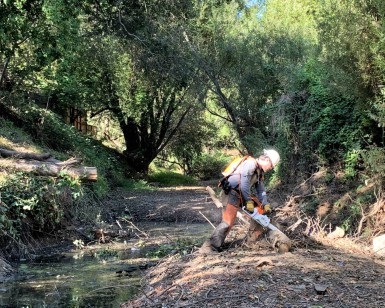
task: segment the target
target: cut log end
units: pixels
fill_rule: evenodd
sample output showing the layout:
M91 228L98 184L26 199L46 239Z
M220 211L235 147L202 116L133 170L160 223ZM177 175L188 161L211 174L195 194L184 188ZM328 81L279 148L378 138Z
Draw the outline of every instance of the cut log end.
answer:
M83 174L82 178L89 181L97 181L97 168L95 167L84 167Z
M289 251L291 247L291 241L282 231L278 230L271 230L273 231L269 231L267 237L272 246L280 253L284 253L289 252Z

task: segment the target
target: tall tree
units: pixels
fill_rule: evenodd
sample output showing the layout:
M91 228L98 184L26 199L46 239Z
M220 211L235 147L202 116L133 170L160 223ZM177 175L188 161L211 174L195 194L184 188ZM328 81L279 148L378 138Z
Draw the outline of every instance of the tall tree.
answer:
M146 172L150 163L171 139L200 96L195 95L193 71L184 52L182 36L179 29L190 9L183 1L170 1L160 9L158 1L148 1L125 4L120 2L107 4L103 2L89 7L87 22L82 27L83 42L74 53L69 52L66 57L72 61L63 59L58 76L61 86L60 99L70 105L77 101L82 109L91 110L93 115L107 114L117 120L124 137L126 148L123 154L129 164L137 171ZM96 24L91 17L98 19Z
M272 103L289 87L290 76L294 74L297 66L304 61L309 42L298 33L294 34L293 25L289 29L283 26L283 21L274 21L278 26L274 27L270 26L272 20L270 11L275 9L273 4L269 5L270 1L262 2L249 6L239 1L227 1L219 5L210 5L205 2L198 4L201 14L197 20L198 34L195 40L191 39L191 50L197 51L196 62L209 88L208 96L216 99L219 107L225 111L226 118L233 124L247 149L251 153L272 141L270 123ZM301 10L297 8L296 12L300 14ZM272 1L276 6L280 3ZM299 20L295 25L299 28Z

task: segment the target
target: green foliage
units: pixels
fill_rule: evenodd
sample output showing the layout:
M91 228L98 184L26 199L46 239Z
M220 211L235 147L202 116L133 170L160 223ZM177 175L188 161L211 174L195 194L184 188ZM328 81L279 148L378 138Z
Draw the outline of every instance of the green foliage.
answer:
M357 221L358 218L356 214L352 213L347 215L345 213L344 218L341 224L341 228L346 232L354 232L354 228L356 227Z
M163 244L156 248L146 254L147 257L152 258L161 258L169 255L173 255L178 254L182 256L191 253L200 242L196 240L192 240L188 238L178 238L175 242Z
M385 178L385 149L381 147L374 146L370 146L365 150L361 152L362 158L364 162L365 167L364 176L369 182L373 182L378 189L382 190L384 184Z
M352 96L346 96L335 87L330 82L334 77L331 72L326 70L323 66L310 61L304 72L308 79L308 83L309 95L302 109L302 113L300 119L304 126L300 128L300 132L303 133L302 140L306 142L305 147L317 153L328 162L332 162L341 159L349 151L359 147L361 139L361 132L360 128L362 115L357 107L357 103ZM311 134L308 133L308 126L313 128Z
M319 205L319 199L315 197L310 197L302 206L303 209L305 213L306 213L309 215L314 215L314 214L316 210L318 205Z
M191 170L192 174L202 180L218 179L221 177L221 173L224 169L231 159L231 157L225 155L222 153L218 152L213 154L208 153L204 153L195 159L192 166Z
M357 185L358 188L353 187L353 190L349 190L347 194L341 195L339 199L334 202L333 207L333 224L339 225L348 233L352 234L356 234L359 223L362 218L362 213L367 212L375 201L375 197L372 189L369 189L363 185L361 186Z
M356 177L357 173L357 170L358 162L361 156L360 157L360 152L356 150L351 150L346 154L345 159L344 170L344 174L347 179L351 179Z
M275 117L274 111L269 107L283 93L293 87L293 76L296 76L308 54L313 50L316 43L316 33L313 17L307 12L312 10L314 5L313 1L268 1L261 7L259 3L251 6L243 6L234 0L211 6L205 2L201 4L202 11L198 23L198 27L202 32L202 44L200 48L200 57L204 57L203 74L209 85L209 97L214 97L221 109L226 111L225 117L231 122L249 153L255 152L255 140L260 140L264 143L274 144L273 127L270 123ZM210 63L209 70L206 63Z
M162 172L158 172L151 174L148 175L148 181L158 183L163 186L169 186L188 185L196 185L197 181L193 178L192 177L173 172L168 171L164 171Z
M60 224L65 210L63 203L72 203L72 200L80 196L80 182L72 179L63 174L57 178L34 176L25 173L17 172L9 175L5 181L1 183L1 212L0 216L1 226L1 237L3 242L6 236L18 241L25 231L50 231L55 230ZM71 191L71 196L65 196L66 189ZM64 195L66 199L62 199Z
M0 1L0 104L0 108L20 122L42 149L49 149L59 160L75 156L98 169L98 182L86 186L96 199L106 194L110 188L120 184L130 189L148 185L144 182L127 182L122 158L143 173L161 151L164 159L174 159L185 173L201 179L217 178L227 157L211 153L215 150L244 147L253 155L269 144L278 148L282 159L279 169L267 178L275 186L283 178L292 181L317 170L322 166L338 165L345 170L346 179L359 181L356 166L362 154L365 170L361 174L367 179L375 179L381 189L385 175L384 146L385 142L384 83L385 68L384 27L385 11L382 1L343 0L339 1L288 0L254 1L165 1L155 0L132 2L100 1L97 6L93 1ZM49 110L64 112L68 106L79 108L114 123L111 135L100 133L101 138L109 139L109 146L119 137L118 149L124 156L100 146L99 142L84 136L63 123L62 119ZM168 185L192 183L193 179L169 172L160 172L149 175L151 180ZM27 208L40 207L38 197L19 192L20 215L26 215ZM6 125L2 137L30 144L16 129L13 133ZM346 213L346 226L352 226L357 219L357 207ZM7 140L0 139L1 146L13 148ZM62 175L65 185L78 185ZM34 106L34 100L46 109ZM325 179L327 184L334 180L330 177ZM2 207L3 220L7 211ZM230 130L224 121L232 125ZM8 221L7 228L14 224Z
M38 152L41 150L36 148L36 145L31 142L31 136L27 134L24 130L20 128L15 126L12 122L1 117L0 118L0 132L1 130L0 139L0 147L8 148L12 148L13 144L23 144L24 147L28 148L32 151L36 151Z
M324 49L322 56L332 68L338 68L341 74L335 76L337 86L346 93L369 96L371 91L376 91L377 84L382 84L383 76L384 53L380 51L383 44L384 32L380 25L384 17L383 4L374 1L368 4L360 0L351 1L347 0L342 0L337 2L328 0L323 2L316 16L320 41Z
M324 181L326 185L328 185L332 183L335 179L335 174L334 176L333 172L327 171L324 177ZM349 168L353 168L355 166L349 166Z
M196 116L186 119L177 132L176 131L175 137L162 152L160 157L164 157L164 161L169 161L168 157L175 157L177 164L182 168L184 173L188 175L192 175L192 167L193 163L202 153L205 146L209 146L207 143L207 139L215 139L215 128L207 119L202 111L197 108L193 111Z
M149 190L153 190L154 188L150 186L148 182L144 180L125 179L125 180L122 181L121 186L126 189L129 190L141 190L145 191Z
M101 143L83 134L70 125L65 124L61 118L53 112L40 108L32 104L16 114L23 119L23 128L33 135L35 142L45 148L51 149L56 154L58 159L67 159L69 155L82 159L84 165L93 166L97 167L98 173L98 181L93 184L94 190L99 197L105 195L109 190L112 185L120 185L124 178L124 173L119 162L119 155L114 151L103 147Z
M277 145L282 151L286 172L290 176L295 176L291 170L301 173L315 172L321 166L328 166L338 163L343 166L341 162L346 160L349 177L353 176L354 155L360 151L365 145L363 137L364 131L362 124L367 120L367 115L361 111L358 100L352 95L345 95L340 88L336 87L334 81L333 70L326 68L324 64L311 60L303 67L301 86L304 90L288 94L275 104L274 110L276 115L274 131L276 135Z

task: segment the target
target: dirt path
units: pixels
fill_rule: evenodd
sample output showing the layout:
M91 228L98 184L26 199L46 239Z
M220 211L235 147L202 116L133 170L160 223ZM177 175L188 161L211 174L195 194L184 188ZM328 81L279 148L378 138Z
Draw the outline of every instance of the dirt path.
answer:
M176 255L164 259L155 267L148 270L143 278L143 290L136 299L122 305L122 307L385 307L385 262L372 256L368 251L347 239L317 242L311 239L295 240L295 245L289 253L279 255L263 240L252 247L247 246L241 241L221 253L209 255L201 255L196 251L184 256ZM204 186L200 187L164 189L154 192L138 193L132 192L128 193L122 192L112 195L107 203L118 212L125 211L130 214L134 222L147 221L165 221L171 225L182 222L200 223L207 228L207 218L215 224L219 222L221 213L210 200ZM245 226L237 225L229 236L228 240L242 238Z

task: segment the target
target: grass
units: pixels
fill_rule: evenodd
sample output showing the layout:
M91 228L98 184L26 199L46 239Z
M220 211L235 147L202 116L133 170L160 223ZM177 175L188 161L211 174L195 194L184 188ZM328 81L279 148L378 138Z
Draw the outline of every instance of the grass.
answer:
M175 172L169 171L159 171L154 173L150 174L148 178L149 182L157 183L162 186L170 186L189 185L195 185L197 184L197 180L192 177L180 174Z
M43 152L41 148L31 142L31 137L25 132L21 129L13 125L13 123L0 117L0 147L10 150L16 151L27 152L34 152L39 153Z

